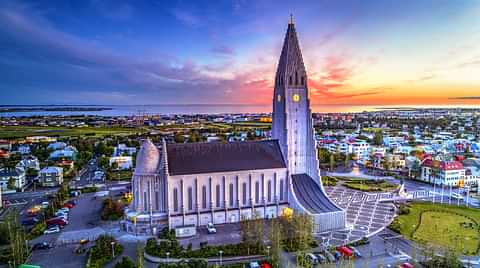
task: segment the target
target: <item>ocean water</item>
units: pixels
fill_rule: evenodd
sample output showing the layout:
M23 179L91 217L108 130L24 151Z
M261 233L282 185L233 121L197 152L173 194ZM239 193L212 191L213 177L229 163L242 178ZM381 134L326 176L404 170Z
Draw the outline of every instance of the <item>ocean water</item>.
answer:
M0 113L0 117L9 117L14 116L18 117L27 116L69 115L87 115L110 116L130 116L138 114L154 115L185 114L224 114L269 113L273 110L271 104L250 105L220 104L190 104L188 105L100 105L92 106L84 105L78 106L74 105L66 106L55 105L54 108L67 107L92 107L97 108L101 107L110 108L110 110L96 111L39 111L17 112ZM352 105L330 104L318 104L312 106L312 111L318 113L351 113L367 111L377 111L386 109L415 108L480 108L478 105L430 105L426 106L398 105ZM45 108L50 106L13 106L13 108L28 107L28 108L35 107Z

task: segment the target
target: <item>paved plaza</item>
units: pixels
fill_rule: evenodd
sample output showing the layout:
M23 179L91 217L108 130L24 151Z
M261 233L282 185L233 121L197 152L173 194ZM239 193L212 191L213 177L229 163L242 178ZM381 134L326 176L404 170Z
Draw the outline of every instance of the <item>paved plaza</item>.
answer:
M325 245L339 245L365 237L370 236L380 231L392 221L395 215L395 206L391 203L380 202L381 199L391 195L391 193L367 193L335 186L336 187L325 187L327 193L334 202L347 211L347 229L333 232L320 233L319 237Z

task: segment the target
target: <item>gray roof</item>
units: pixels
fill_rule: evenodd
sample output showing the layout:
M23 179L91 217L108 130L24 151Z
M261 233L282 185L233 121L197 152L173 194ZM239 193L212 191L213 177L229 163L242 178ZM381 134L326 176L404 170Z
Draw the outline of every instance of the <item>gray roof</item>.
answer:
M313 180L309 175L305 174L296 174L292 175L292 179L293 189L298 200L304 208L308 210L311 214L316 214L328 212L340 211L340 209L327 197L325 192L321 189L320 185Z
M158 168L160 161L160 153L156 146L149 139L143 140L143 142L139 151L137 155L136 162L136 167L134 173L137 174L155 174Z
M263 141L230 142L226 143L197 143L175 144L167 144L168 169L170 175L202 174L205 173L224 172L248 170L268 169L277 168L287 168L281 153L280 147L276 139Z

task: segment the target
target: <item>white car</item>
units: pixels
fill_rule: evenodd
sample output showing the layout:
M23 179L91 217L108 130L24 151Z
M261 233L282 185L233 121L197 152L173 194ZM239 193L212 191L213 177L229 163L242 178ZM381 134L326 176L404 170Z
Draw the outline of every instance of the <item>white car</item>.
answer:
M68 213L70 209L66 207L64 207L57 210L60 211Z
M207 231L210 234L215 234L217 232L216 228L215 228L213 223L209 222L211 223L209 223L206 225Z
M56 217L64 219L64 220L68 220L68 215L67 215L60 213L56 213L55 216Z
M46 202L42 202L41 205L41 207L45 209L48 208L49 204L49 203L45 201Z
M50 228L45 230L44 233L45 234L51 234L60 232L60 228L57 226Z

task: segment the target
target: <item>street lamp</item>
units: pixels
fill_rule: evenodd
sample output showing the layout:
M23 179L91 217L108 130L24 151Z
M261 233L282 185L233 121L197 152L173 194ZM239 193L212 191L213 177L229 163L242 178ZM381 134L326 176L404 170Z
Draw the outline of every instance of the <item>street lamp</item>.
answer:
M167 261L167 265L169 262L169 258L170 252L166 252Z
M266 248L267 250L267 256L269 259L270 255L269 256L271 246L268 245Z
M222 265L222 255L223 251L221 250L219 251L220 259L220 265Z
M111 242L112 252L112 260L115 256L114 248L115 242L114 241Z

